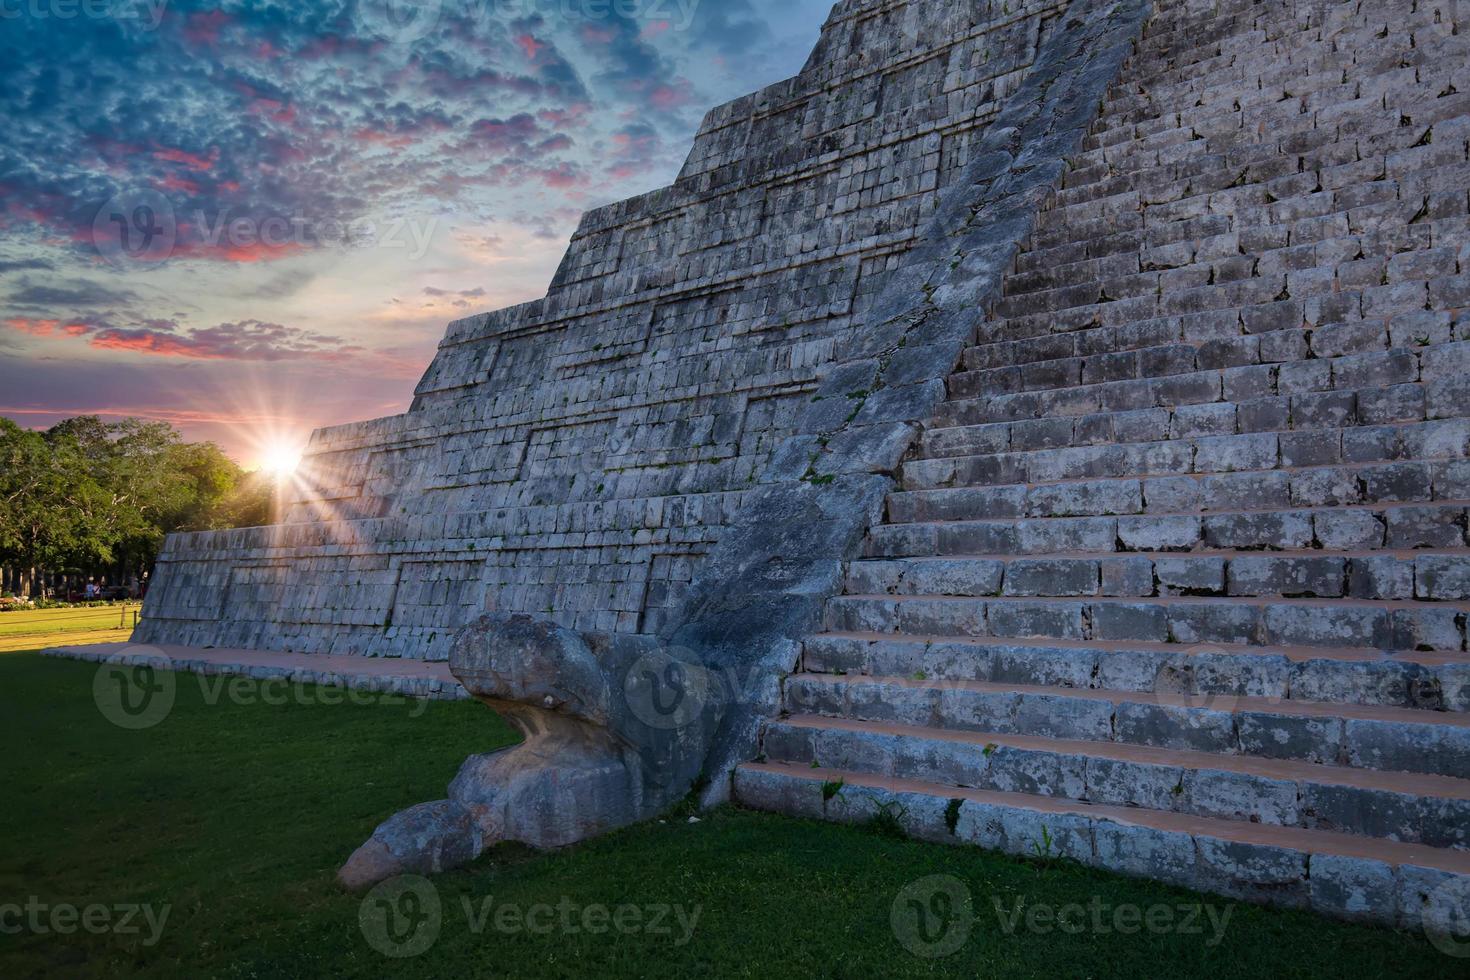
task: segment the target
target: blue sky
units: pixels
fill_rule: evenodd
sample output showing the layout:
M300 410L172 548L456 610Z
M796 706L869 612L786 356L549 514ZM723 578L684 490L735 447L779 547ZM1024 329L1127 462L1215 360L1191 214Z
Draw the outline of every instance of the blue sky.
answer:
M402 411L448 320L541 296L582 211L671 181L707 108L799 71L830 8L830 0L373 0L204 4L179 0L0 0L0 402L0 413L35 428L76 413L135 414L172 421L192 438L214 439L248 466L280 442L301 442L313 427Z

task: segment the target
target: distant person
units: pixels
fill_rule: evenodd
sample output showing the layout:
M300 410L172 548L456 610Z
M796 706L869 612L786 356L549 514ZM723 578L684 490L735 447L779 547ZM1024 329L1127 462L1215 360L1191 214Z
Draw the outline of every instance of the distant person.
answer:
M95 580L89 580L85 587L84 594L85 598L89 601L96 599L100 596L100 589Z

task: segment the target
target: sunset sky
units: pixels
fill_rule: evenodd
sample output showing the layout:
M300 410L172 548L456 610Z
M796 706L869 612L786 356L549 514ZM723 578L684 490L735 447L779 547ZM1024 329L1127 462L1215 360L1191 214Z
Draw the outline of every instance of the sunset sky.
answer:
M74 414L139 415L173 422L191 439L212 439L249 467L284 443L301 444L312 427L403 412L448 320L542 296L582 211L671 181L707 108L800 70L832 0L390 0L197 3L180 0L0 0L0 413L37 429Z

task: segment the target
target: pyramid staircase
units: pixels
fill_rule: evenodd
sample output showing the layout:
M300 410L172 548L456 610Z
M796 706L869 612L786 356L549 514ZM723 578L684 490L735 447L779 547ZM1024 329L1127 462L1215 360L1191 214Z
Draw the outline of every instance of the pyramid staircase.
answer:
M1048 853L1209 891L1414 927L1437 898L1470 877L1470 546L1470 293L1466 182L1470 105L1464 45L1426 4L1386 19L1387 5L1162 4L1016 264L908 461L887 509L784 688L784 714L766 725L759 758L736 771L736 797L751 807L858 821L889 805L914 834L1027 854Z

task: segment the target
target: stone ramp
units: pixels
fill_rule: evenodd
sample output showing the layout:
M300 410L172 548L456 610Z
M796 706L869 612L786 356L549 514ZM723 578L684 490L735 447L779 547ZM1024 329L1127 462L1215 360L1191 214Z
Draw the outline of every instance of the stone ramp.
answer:
M234 675L264 680L281 678L304 684L313 684L439 700L466 700L470 697L445 663L274 652L123 643L56 646L41 651L44 655L95 662L136 663L207 675Z
M1470 47L1448 4L1227 2L1161 4L1021 253L903 468L885 512L783 688L783 717L765 725L760 756L737 773L736 797L749 805L838 820L866 820L886 806L923 837L1052 855L1206 890L1414 929L1470 908L1470 523L1470 220L1464 188L1470 183Z

